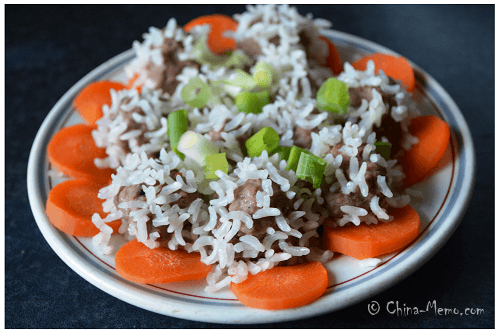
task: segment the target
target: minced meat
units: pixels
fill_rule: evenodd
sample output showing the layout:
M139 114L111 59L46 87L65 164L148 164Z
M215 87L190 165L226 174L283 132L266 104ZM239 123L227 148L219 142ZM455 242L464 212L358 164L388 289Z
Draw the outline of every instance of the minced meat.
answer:
M382 193L377 181L379 175L385 176L387 173L387 169L371 161L362 159L362 153L366 144L362 144L358 149L358 153L356 157L359 163L359 167L366 162L367 166L365 174L365 178L368 188L368 194L366 197L362 195L358 186L355 192L345 194L340 191L330 192L330 185L323 184L322 195L325 201L325 206L329 213L331 218L335 221L339 220L346 214L341 210L341 206L353 206L363 208L370 213L370 201L374 196L378 196L380 200L379 204L382 208L386 208L385 197ZM351 156L339 151L345 144L342 142L336 145L331 147L329 152L335 157L341 154L343 158L340 167L348 180L349 178L349 173Z
M311 134L314 130L306 129L305 129L301 127L297 126L294 128L293 137L294 145L305 149L309 149L311 147L312 143L312 139Z
M115 198L115 205L117 206L121 203L135 200L140 201L146 201L146 197L142 189L142 184L137 185L123 186ZM152 214L148 214L150 219L147 223L147 231L148 235L155 232L158 232L160 236L156 241L160 243L160 246L167 247L173 233L167 233L168 226L161 226L155 227L152 223L153 218ZM178 190L172 194L180 194L180 199L170 203L170 206L178 205L181 208L187 208L195 200L201 197L200 192L188 193L182 190ZM124 213L122 220L124 223L129 224L133 222L133 219L130 214L133 209L121 209ZM172 170L169 176L175 180L177 175L183 175L177 170Z
M245 183L234 190L234 200L228 207L228 211L243 211L248 214L252 215L260 209L257 205L257 192L262 190L262 179L248 179ZM275 221L275 217L265 217L258 219L253 219L253 228L247 228L244 224L240 228L239 236L250 234L259 238L266 234L267 228L271 227L276 230L279 230ZM272 184L273 194L270 198L270 207L280 209L283 215L287 216L293 209L291 201L287 198L285 193L280 188L274 181Z
M161 47L161 51L163 55L163 64L159 65L150 61L144 70L146 74L146 77L154 83L152 89L159 89L169 94L173 94L178 84L176 77L181 73L184 67L189 66L199 68L199 64L192 60L180 61L177 55L182 49L182 43L178 42L173 39L165 39L165 40Z

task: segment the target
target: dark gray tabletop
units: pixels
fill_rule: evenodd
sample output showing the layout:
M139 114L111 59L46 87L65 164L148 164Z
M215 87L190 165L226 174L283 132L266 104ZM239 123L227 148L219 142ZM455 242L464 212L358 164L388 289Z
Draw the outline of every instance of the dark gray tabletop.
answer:
M40 233L29 206L26 187L26 174L29 151L37 131L49 111L63 94L82 77L100 64L131 47L150 26L163 27L171 16L181 25L198 16L210 13L234 14L245 10L239 6L122 6L9 6L5 6L5 67L5 194L5 328L225 328L231 326L188 321L156 314L125 303L105 293L84 280L59 259ZM477 162L476 186L468 209L459 227L440 251L422 267L397 285L370 299L340 311L313 318L291 322L248 326L254 328L490 328L494 327L494 52L494 6L319 6L299 6L299 12L332 20L334 29L366 38L402 54L425 70L439 82L457 103L470 127L476 148ZM371 316L366 307L373 299L383 305L392 301L412 307L424 307L430 301L436 300L438 307L457 309L478 308L484 311L479 315L437 315L433 313L397 316L386 312Z

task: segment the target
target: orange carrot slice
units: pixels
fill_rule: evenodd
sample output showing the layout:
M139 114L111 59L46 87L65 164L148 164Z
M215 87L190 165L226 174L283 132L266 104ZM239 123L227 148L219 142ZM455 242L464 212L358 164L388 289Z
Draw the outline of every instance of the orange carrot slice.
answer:
M404 181L405 186L410 186L422 180L431 175L438 165L445 153L450 139L450 130L448 124L435 116L421 116L412 120L408 128L411 134L418 138L419 142L411 147L410 151L404 151L402 158L402 164L406 177Z
M366 223L362 223L358 226L352 225L341 227L332 228L325 225L323 236L324 248L332 251L341 253L361 260L374 257L393 252L408 245L418 236L420 228L420 219L417 212L410 205L399 209L391 209L388 214L395 217L393 221L367 225Z
M100 119L103 115L102 108L104 104L111 105L112 102L110 93L110 89L119 90L126 89L125 85L117 82L107 81L97 81L99 82L94 82L88 85L77 95L73 101L73 105L87 125L95 126L96 121Z
M99 233L99 229L93 224L91 219L93 214L97 213L102 217L108 215L103 212L102 205L104 201L97 197L99 189L103 187L88 180L80 179L72 179L63 182L55 186L49 193L46 205L46 213L51 223L60 230L70 235L84 237L90 237ZM117 220L106 224L113 228L113 233L117 233L121 224L121 220Z
M100 184L108 184L111 180L111 175L115 171L109 168L101 169L97 168L94 163L94 158L102 158L106 157L105 149L97 147L91 134L92 128L88 125L78 124L61 129L53 136L48 145L47 152L50 163L59 171L71 177L87 179Z
M189 253L183 250L171 250L168 248L162 247L151 249L135 239L122 246L118 251L115 258L115 263L116 271L123 277L128 280L140 283L151 284L161 284L181 281L202 279L206 277L210 271L211 266L205 264L200 261L201 258L199 253Z
M229 30L234 31L238 28L238 23L230 17L222 14L215 14L198 17L194 19L185 25L183 29L187 32L191 30L194 26L206 24L210 24L211 29L208 35L207 43L210 50L215 54L223 54L234 49L236 44L234 40L223 35L223 33Z
M231 290L236 296L240 302L249 307L262 309L273 310L293 308L302 306L310 303L316 300L324 294L328 285L328 277L326 269L318 262L309 262L290 266L279 266L254 275L249 275L247 279L241 283L231 283Z
M374 53L363 57L352 63L352 66L359 71L365 71L368 60L373 60L375 67L375 73L378 73L378 70L382 69L386 75L402 81L402 84L406 86L407 91L413 92L416 84L415 81L414 71L410 64L406 58L386 54Z
M335 75L337 75L341 73L343 69L341 59L335 46L328 38L324 36L320 36L319 38L324 41L328 44L329 53L329 57L327 59L327 63L330 68Z

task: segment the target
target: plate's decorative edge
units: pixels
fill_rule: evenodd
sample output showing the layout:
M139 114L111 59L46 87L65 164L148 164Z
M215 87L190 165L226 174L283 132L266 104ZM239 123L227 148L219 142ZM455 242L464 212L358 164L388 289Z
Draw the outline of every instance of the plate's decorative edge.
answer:
M413 270L398 274L398 267L375 277L380 284L376 289L366 290L364 286L368 286L368 280L358 288L363 293L332 309L324 299L318 300L313 306L305 306L297 310L288 310L265 313L259 310L248 309L248 313L243 317L228 320L203 311L193 311L192 306L188 312L184 311L177 301L170 311L165 311L168 303L164 301L159 302L158 309L137 304L137 298L134 294L134 287L127 280L126 284L133 290L127 294L106 283L94 273L94 278L85 271L86 265L79 264L72 258L77 255L67 255L62 241L58 240L54 233L59 233L55 228L48 224L44 229L39 222L47 222L43 207L44 199L34 187L36 181L44 187L43 171L36 172L36 163L44 159L44 154L40 147L46 147L48 139L42 142L43 134L47 134L49 126L58 114L52 113L70 100L89 82L103 76L107 73L111 72L125 60L133 56L133 51L129 50L104 63L84 77L63 96L53 108L44 122L37 135L31 151L28 166L28 194L35 218L46 240L62 260L81 276L94 285L108 293L124 301L157 313L197 321L229 323L267 323L306 318L338 310L350 306L363 300L388 288L404 278L421 266L436 252L441 248L457 227L460 219L464 214L471 197L475 174L474 148L468 127L456 104L438 83L424 71L410 61L411 65L428 80L426 89L434 88L437 95L443 99L442 103L459 114L450 115L454 120L446 120L457 127L464 136L457 136L457 151L460 161L465 164L459 164L462 176L468 178L461 185L466 192L461 192L456 196L455 203L462 204L460 210L452 213L440 223L447 228L434 232L427 243L434 243L435 248L417 251L417 256L402 265ZM339 40L370 52L385 52L398 55L391 50L362 38L345 33L329 30L326 35L334 40ZM340 292L336 298L341 301L348 292ZM460 145L463 150L458 150Z

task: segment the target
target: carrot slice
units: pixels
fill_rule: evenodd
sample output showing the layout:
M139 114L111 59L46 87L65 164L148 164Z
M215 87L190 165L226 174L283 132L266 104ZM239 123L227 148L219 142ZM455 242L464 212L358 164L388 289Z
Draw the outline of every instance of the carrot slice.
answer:
M279 266L254 275L249 275L247 279L241 283L231 283L231 290L236 296L240 302L249 307L262 309L273 310L293 308L302 306L310 303L316 300L324 294L328 285L328 277L326 269L318 262L309 262L290 266Z
M418 236L420 228L420 219L417 212L409 205L399 209L395 208L391 209L388 214L395 217L393 221L367 225L366 223L362 223L358 226L352 225L333 228L324 225L324 248L350 256L361 260L374 257L393 252L404 247L409 244Z
M215 14L198 17L194 19L185 25L183 29L187 32L191 30L194 26L208 24L212 27L208 35L207 45L214 54L222 54L235 49L236 44L234 40L223 35L223 33L229 30L234 31L238 28L238 23L230 17L222 14Z
M404 181L405 186L410 186L428 177L435 170L446 151L450 137L450 130L448 124L435 116L421 116L412 120L408 128L411 134L418 138L419 142L411 147L410 151L404 151L402 158L402 164L406 177Z
M103 187L88 180L80 179L72 179L63 182L55 186L49 193L46 205L46 213L51 223L62 231L73 236L90 237L99 233L99 229L93 224L91 219L93 214L97 213L102 217L106 216L102 208L102 203L105 202L97 197L99 189ZM106 224L113 228L113 233L117 233L121 224L121 220L117 220Z
M87 125L95 126L97 120L99 120L103 115L102 108L104 104L111 105L112 102L110 93L110 89L119 90L126 89L125 85L117 82L107 81L97 81L88 85L77 95L73 101L73 105Z
M335 75L337 75L341 73L343 69L343 68L340 56L335 46L327 37L323 36L319 36L320 39L324 41L328 44L329 53L329 57L327 59L327 63L330 68Z
M406 86L407 91L413 92L416 84L415 81L414 71L410 64L406 58L386 54L374 53L363 57L352 63L352 66L359 71L365 71L368 60L373 60L375 67L376 74L381 68L386 75L402 81L402 84Z
M116 271L124 278L131 281L148 284L162 284L166 283L190 280L195 280L205 278L211 270L211 266L205 264L200 261L201 258L199 253L189 253L183 250L171 250L165 247L160 247L151 249L135 239L123 245L118 251L115 258L115 263Z
M94 158L102 158L106 157L105 149L97 147L91 134L92 128L88 125L78 124L61 129L53 136L48 145L47 150L48 158L51 164L59 171L71 177L87 179L100 184L108 184L111 180L111 175L115 171L109 168L101 169L97 168L94 163Z

